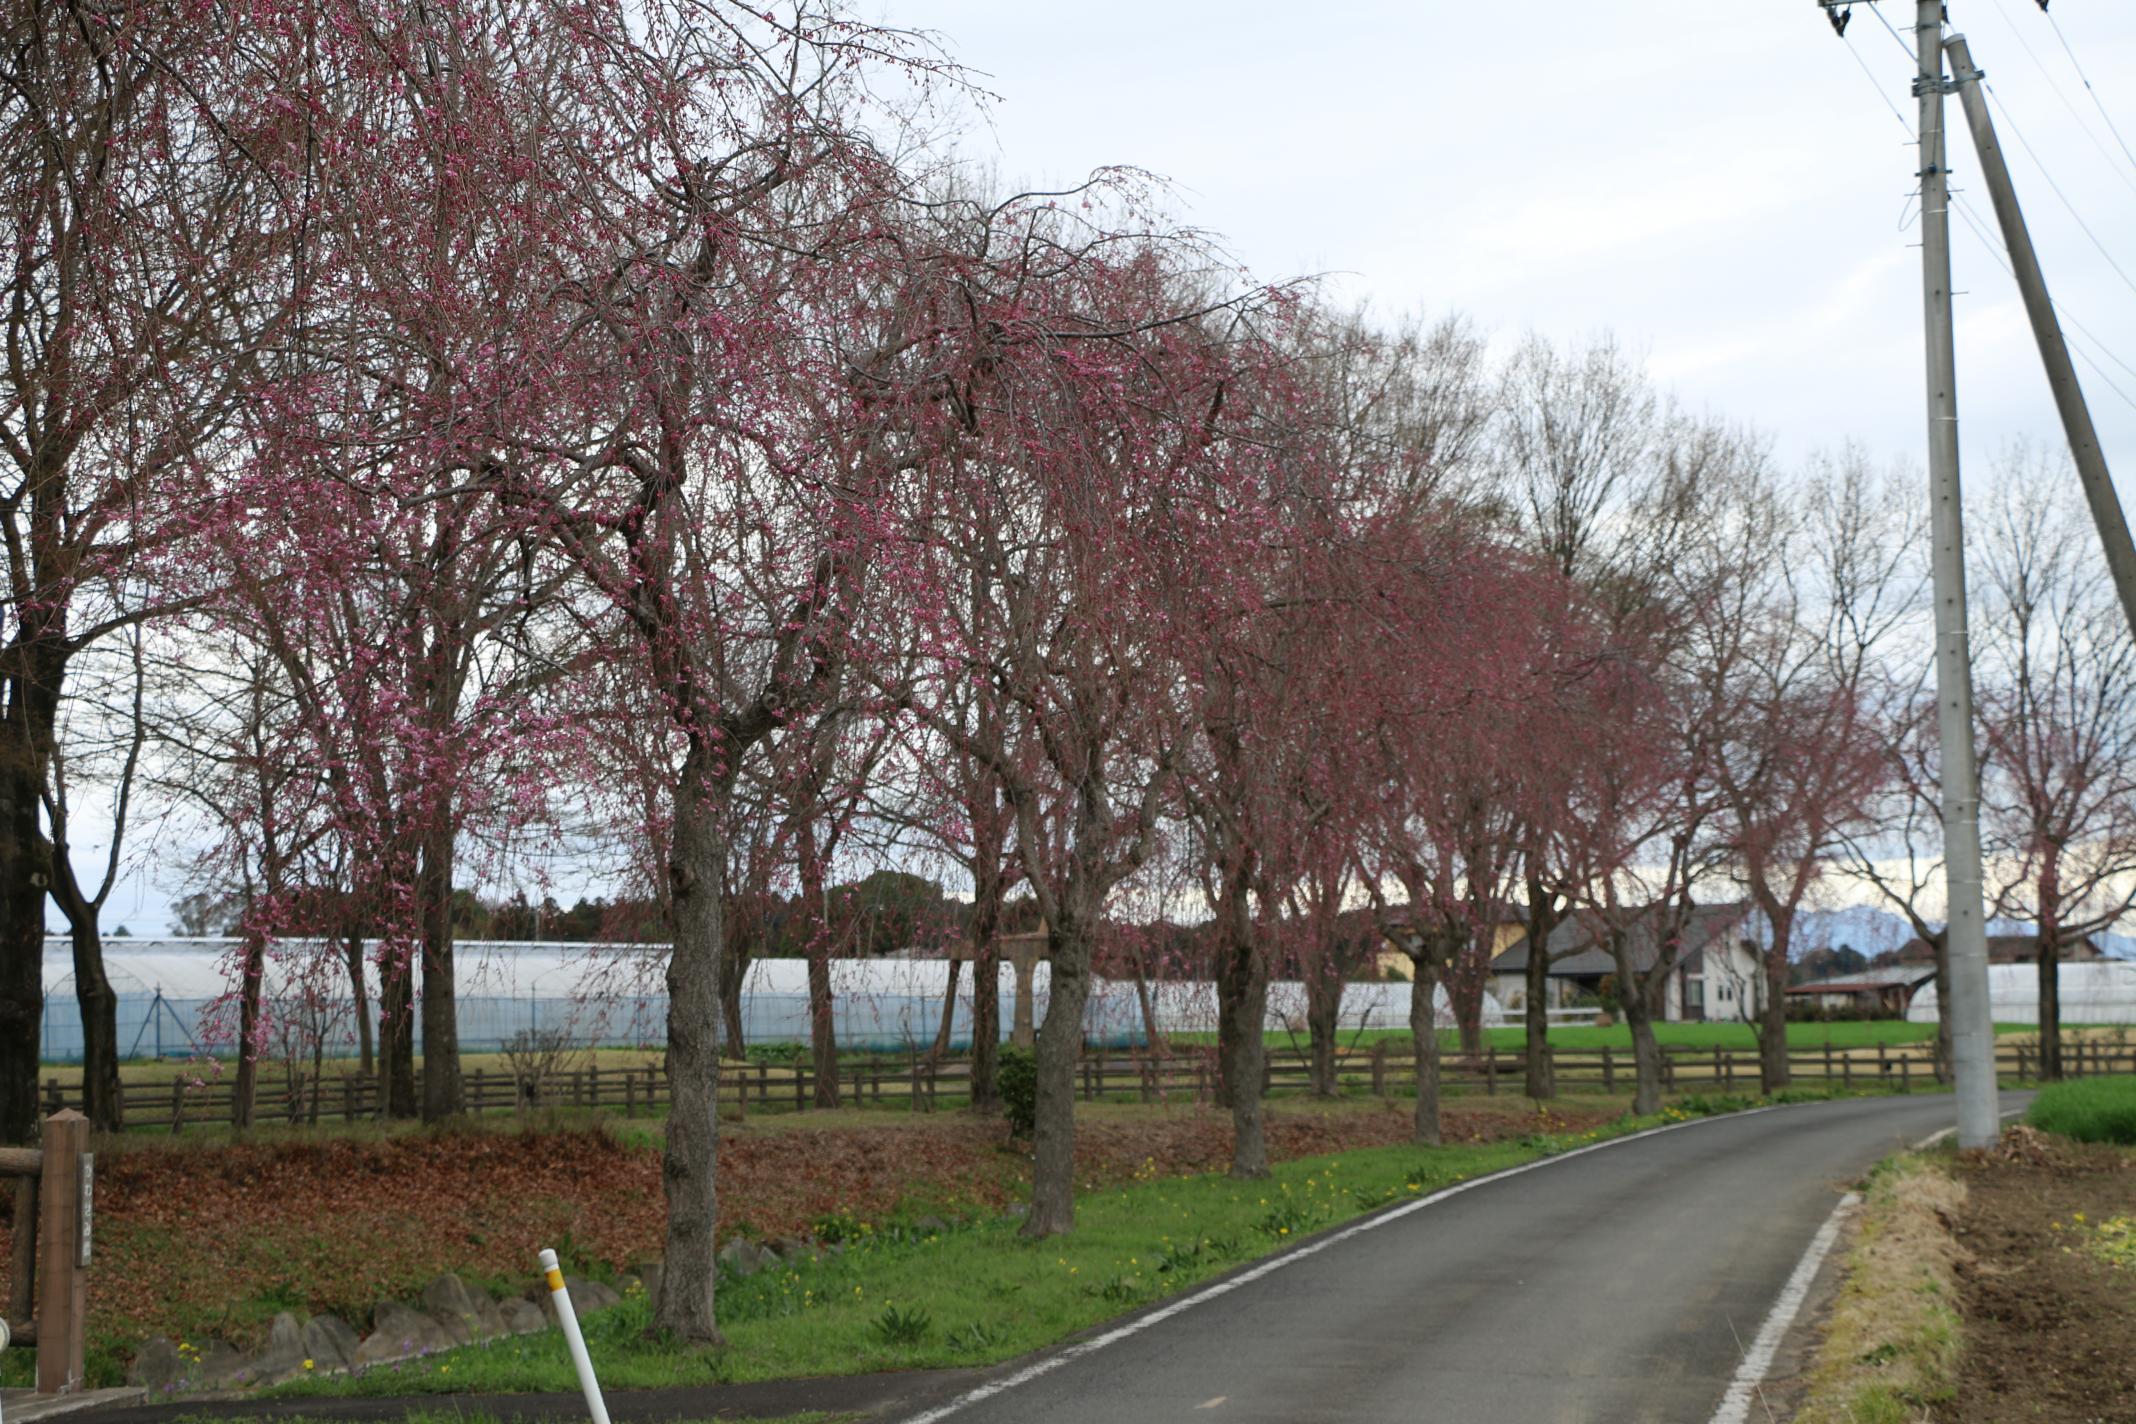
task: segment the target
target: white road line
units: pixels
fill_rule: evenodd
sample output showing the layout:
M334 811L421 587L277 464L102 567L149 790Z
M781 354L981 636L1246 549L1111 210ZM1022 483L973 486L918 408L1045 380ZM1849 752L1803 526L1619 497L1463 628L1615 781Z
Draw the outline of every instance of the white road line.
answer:
M1709 1424L1746 1424L1751 1405L1784 1336L1802 1307L1817 1274L1836 1241L1847 1216L1860 1204L1862 1197L1852 1192L1846 1194L1819 1230L1796 1267L1743 1358Z
M902 1424L937 1424L971 1406L1035 1380L1067 1364L1129 1338L1149 1328L1336 1245L1474 1189L1572 1159L1664 1133L1740 1119L1782 1109L1782 1104L1665 1125L1599 1142L1465 1181L1368 1217L1354 1225L1309 1242L1199 1290L1104 1333L1058 1351L1010 1375L976 1387L951 1401L905 1419Z

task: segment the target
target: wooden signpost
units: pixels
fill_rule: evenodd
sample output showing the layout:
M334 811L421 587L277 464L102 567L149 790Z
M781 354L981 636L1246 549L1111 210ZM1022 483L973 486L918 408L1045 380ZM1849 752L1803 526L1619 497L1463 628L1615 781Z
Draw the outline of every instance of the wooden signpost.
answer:
M37 1352L37 1392L56 1395L77 1389L84 1383L86 1278L93 1240L93 1156L87 1151L89 1123L79 1112L64 1108L46 1119L39 1149L0 1148L0 1176L16 1179L11 1288L5 1314L12 1346L35 1344Z

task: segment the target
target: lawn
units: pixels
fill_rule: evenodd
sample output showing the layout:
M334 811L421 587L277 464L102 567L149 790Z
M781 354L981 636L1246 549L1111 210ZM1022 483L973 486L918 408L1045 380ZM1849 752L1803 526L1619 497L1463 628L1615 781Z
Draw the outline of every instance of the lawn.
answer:
M1657 1120L1622 1118L1581 1131L1535 1131L1513 1140L1429 1149L1395 1144L1281 1162L1266 1182L1240 1183L1214 1173L1171 1179L1153 1175L1080 1194L1074 1233L1041 1243L1020 1239L1014 1218L994 1215L925 1231L853 1218L821 1223L818 1233L841 1237L842 1253L721 1284L720 1321L729 1343L724 1350L692 1349L648 1335L651 1307L641 1291L584 1323L589 1347L605 1387L629 1388L986 1364L1007 1360L1280 1249L1311 1233L1467 1179L1691 1114L1673 1107ZM568 1390L575 1376L559 1335L544 1333L474 1346L349 1376L296 1381L283 1394L316 1395Z
M2027 1121L2035 1127L2083 1142L2136 1146L2136 1077L2118 1076L2067 1080L2042 1087L2028 1112Z
M1818 1023L1792 1021L1788 1026L1788 1044L1796 1052L1819 1050L1828 1045L1842 1051L1933 1042L1936 1025L1889 1020ZM1668 1023L1655 1025L1656 1038L1663 1046L1754 1052L1758 1046L1754 1027L1746 1023ZM1630 1026L1620 1022L1605 1028L1588 1025L1562 1025L1549 1030L1549 1043L1564 1051L1631 1050ZM1365 1048L1382 1039L1405 1047L1411 1040L1407 1029L1369 1029L1341 1033L1339 1043ZM1501 1053L1519 1053L1526 1045L1525 1027L1516 1023L1484 1031L1489 1045ZM1270 1047L1303 1051L1310 1043L1307 1034L1275 1030L1266 1035ZM1173 1034L1174 1043L1214 1045L1215 1034ZM1997 1024L1997 1034L2037 1034L2035 1025ZM1442 1049L1458 1050L1458 1033L1448 1030L1441 1033Z

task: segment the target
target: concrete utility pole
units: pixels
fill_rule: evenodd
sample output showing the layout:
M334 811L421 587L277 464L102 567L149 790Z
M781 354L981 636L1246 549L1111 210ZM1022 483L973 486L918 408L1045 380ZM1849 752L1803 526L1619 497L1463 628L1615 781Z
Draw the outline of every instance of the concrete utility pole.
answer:
M2109 569L2132 633L2136 637L2136 551L2030 235L1993 122L1980 71L1973 62L1965 36L1954 34L1945 43L1959 94L2017 280L2090 509L2104 546Z
M1919 99L1929 451L1932 494L1933 581L1947 902L1947 948L1952 1001L1938 1007L1950 1016L1960 1147L1986 1147L2000 1136L1983 904L1982 876L1957 416L1945 103L1943 0L1917 0L1918 94Z

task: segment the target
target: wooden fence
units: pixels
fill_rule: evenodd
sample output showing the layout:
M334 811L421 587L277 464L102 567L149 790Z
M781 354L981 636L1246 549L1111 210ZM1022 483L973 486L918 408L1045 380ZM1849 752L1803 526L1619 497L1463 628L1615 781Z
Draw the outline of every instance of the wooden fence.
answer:
M594 1065L529 1080L504 1072L470 1070L463 1077L466 1112L483 1114L553 1108L598 1110L630 1117L659 1114L668 1103L665 1080L658 1067ZM1207 1102L1219 1079L1214 1049L1195 1047L1161 1055L1092 1050L1078 1064L1078 1090L1087 1101ZM839 1068L840 1103L927 1111L969 1096L969 1059L909 1057L848 1059ZM1908 1092L1936 1085L1926 1044L1790 1051L1791 1079L1805 1086ZM298 1077L270 1081L263 1075L254 1100L258 1125L354 1122L379 1115L376 1079L348 1073L312 1083ZM230 1122L234 1086L226 1081L201 1084L129 1085L122 1095L129 1129L176 1131ZM720 1104L728 1114L810 1111L816 1080L809 1064L723 1064ZM1664 1047L1664 1089L1676 1092L1753 1091L1760 1080L1755 1051ZM1370 1049L1339 1054L1336 1066L1342 1090L1385 1096L1407 1092L1416 1072L1412 1050L1384 1040ZM1449 1094L1517 1094L1525 1083L1525 1053L1488 1050L1477 1055L1443 1054L1442 1085ZM1553 1050L1549 1052L1559 1092L1626 1092L1636 1080L1630 1050ZM2073 1039L2063 1045L2066 1075L2136 1073L2136 1043ZM1265 1088L1277 1094L1311 1090L1310 1060L1303 1051L1270 1049ZM1998 1075L2021 1085L2036 1078L2037 1048L2005 1044L1997 1047ZM46 1112L79 1104L55 1078L46 1084Z

